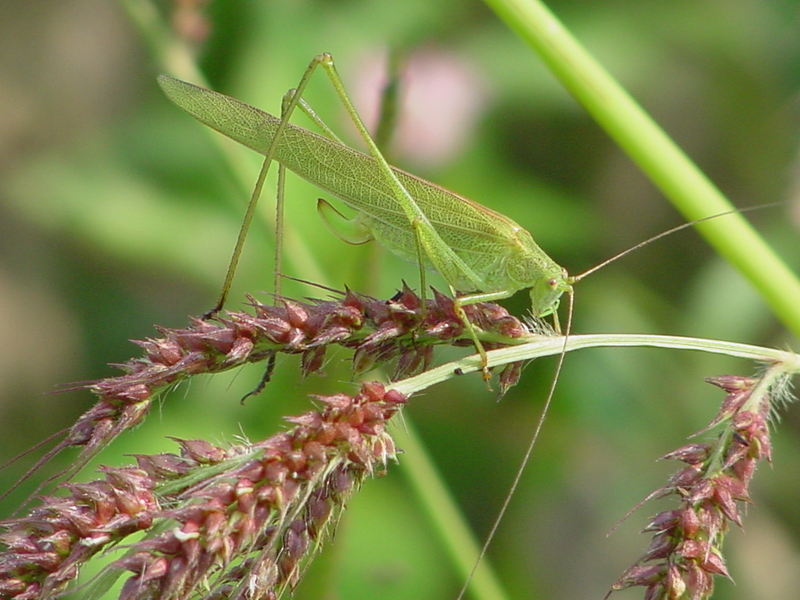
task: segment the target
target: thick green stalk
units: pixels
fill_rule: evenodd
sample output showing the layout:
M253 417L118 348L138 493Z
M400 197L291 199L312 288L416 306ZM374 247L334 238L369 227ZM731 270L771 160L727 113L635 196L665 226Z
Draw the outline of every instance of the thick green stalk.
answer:
M485 0L495 11L544 61L554 74L616 142L621 146L683 215L690 221L735 209L724 196L626 92L587 52L539 0ZM710 244L757 288L774 313L795 336L800 338L800 281L739 213L696 224L697 228Z

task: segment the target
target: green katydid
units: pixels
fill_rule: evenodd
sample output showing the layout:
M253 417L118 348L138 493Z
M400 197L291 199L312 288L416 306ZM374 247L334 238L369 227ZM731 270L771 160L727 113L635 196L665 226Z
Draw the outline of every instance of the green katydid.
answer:
M533 316L539 317L553 316L556 331L560 331L556 312L561 294L572 291L572 285L580 277L571 277L536 244L529 232L507 217L416 176L388 165L351 104L329 54L321 54L313 60L297 88L288 94L281 119L232 98L164 75L157 80L170 100L201 122L267 157L249 208L216 311L221 307L269 164L273 160L335 196L358 212L351 223L361 242L373 238L395 254L420 265L423 293L425 268L435 270L444 277L455 299L455 309L482 358L484 377L488 378L486 353L462 307L468 304L507 298L522 289L530 288ZM317 66L322 66L369 149L370 157L335 140L288 123L291 112L299 103L307 82ZM323 203L319 210L327 222L334 216L334 209Z

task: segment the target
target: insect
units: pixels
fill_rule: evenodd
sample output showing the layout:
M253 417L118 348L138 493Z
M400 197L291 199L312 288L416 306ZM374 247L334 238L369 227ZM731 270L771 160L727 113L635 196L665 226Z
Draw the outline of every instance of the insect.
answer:
M395 254L420 266L421 287L424 293L425 269L441 273L455 299L455 309L481 357L484 377L489 378L486 354L476 331L464 313L463 305L507 298L520 290L530 288L532 314L538 318L552 316L556 331L560 332L557 310L561 296L570 292L578 277L571 277L535 243L530 233L509 218L470 200L388 164L373 141L348 98L330 55L322 53L312 61L297 89L289 93L280 118L221 94L163 75L158 80L165 93L175 104L206 125L267 157L248 211L251 216L267 168L272 160L333 195L357 212L347 224L349 233L339 235L348 241L359 243L374 239ZM309 78L318 66L322 66L371 153L366 155L343 144L337 140L288 123L288 117L298 104ZM317 208L323 218L335 231L342 231L342 216L322 200ZM247 227L247 220L241 232L219 303L212 313L221 308Z

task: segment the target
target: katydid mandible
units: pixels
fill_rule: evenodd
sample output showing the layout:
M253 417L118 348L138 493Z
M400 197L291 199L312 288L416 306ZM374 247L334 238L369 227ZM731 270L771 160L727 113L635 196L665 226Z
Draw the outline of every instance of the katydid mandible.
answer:
M488 377L486 354L462 307L468 304L506 298L523 289L530 288L533 315L538 318L552 315L556 329L560 331L556 310L563 292L572 292L572 284L579 278L570 276L535 243L530 233L509 218L468 199L388 164L372 140L348 98L330 55L322 54L313 60L297 89L289 93L280 118L224 95L163 75L159 76L158 82L170 100L201 122L267 157L248 211L250 218L271 159L334 196L357 212L351 223L362 235L362 241L373 238L395 254L420 266L424 285L424 269L435 270L444 277L455 299L455 308L482 358L484 377ZM289 116L298 103L309 78L318 65L323 67L370 151L371 157L335 140L288 123ZM226 282L228 284L247 229L244 225ZM320 211L326 220L330 220L332 213L324 203ZM227 292L224 288L220 301L220 308Z

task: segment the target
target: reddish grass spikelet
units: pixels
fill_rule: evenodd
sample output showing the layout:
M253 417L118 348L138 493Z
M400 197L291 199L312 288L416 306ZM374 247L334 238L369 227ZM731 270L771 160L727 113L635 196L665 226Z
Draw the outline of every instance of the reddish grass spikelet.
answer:
M354 350L353 365L356 374L365 372L374 365L396 360L395 379L412 375L429 367L433 357L433 347L440 344L467 345L471 343L449 297L434 290L434 297L427 300L423 318L422 300L405 283L402 290L387 302L346 291L340 300L310 300L306 302L284 299L277 306L263 304L249 297L253 312L232 312L208 321L193 318L191 327L183 329L157 328L162 337L134 342L144 349L144 356L118 366L125 374L90 383L85 386L99 398L95 406L82 415L61 442L34 466L31 472L66 447L81 447L81 454L64 476L72 476L93 456L121 433L140 424L148 414L153 400L162 392L195 375L215 373L239 367L247 363L262 361L278 352L300 355L302 375L321 372L328 344L338 344ZM523 324L498 305L481 303L467 306L465 310L481 335L492 341L483 343L487 349L499 346L498 337L512 344L531 333ZM521 365L507 365L500 375L500 386L502 394L518 381Z
M65 497L47 497L28 516L4 522L0 540L7 548L0 555L0 598L11 600L35 600L55 597L74 583L80 569L92 556L118 545L130 535L144 530L146 536L127 547L126 554L109 565L100 579L130 573L119 597L125 600L182 600L202 593L204 597L248 600L278 598L297 584L306 564L353 493L367 477L378 475L395 455L394 443L386 430L386 422L404 405L406 397L377 383L365 383L357 396L338 395L318 398L323 408L287 419L295 427L258 443L237 445L225 450L202 440L179 440L181 455L136 456L138 467L103 469L104 478L87 484L67 484Z
M722 544L730 522L741 526L741 505L750 501L748 487L758 461L771 459L768 420L775 388L780 391L781 377L772 378L770 370L760 379L730 376L710 378L709 382L725 390L727 394L718 413L701 433L716 425L725 424L714 443L690 443L668 454L663 458L685 462L687 466L671 477L668 485L653 496L675 495L679 501L679 508L661 512L653 518L644 531L656 533L646 553L614 583L610 592L636 586L645 587L645 600L702 600L710 597L714 586L714 576L730 577L722 553Z

